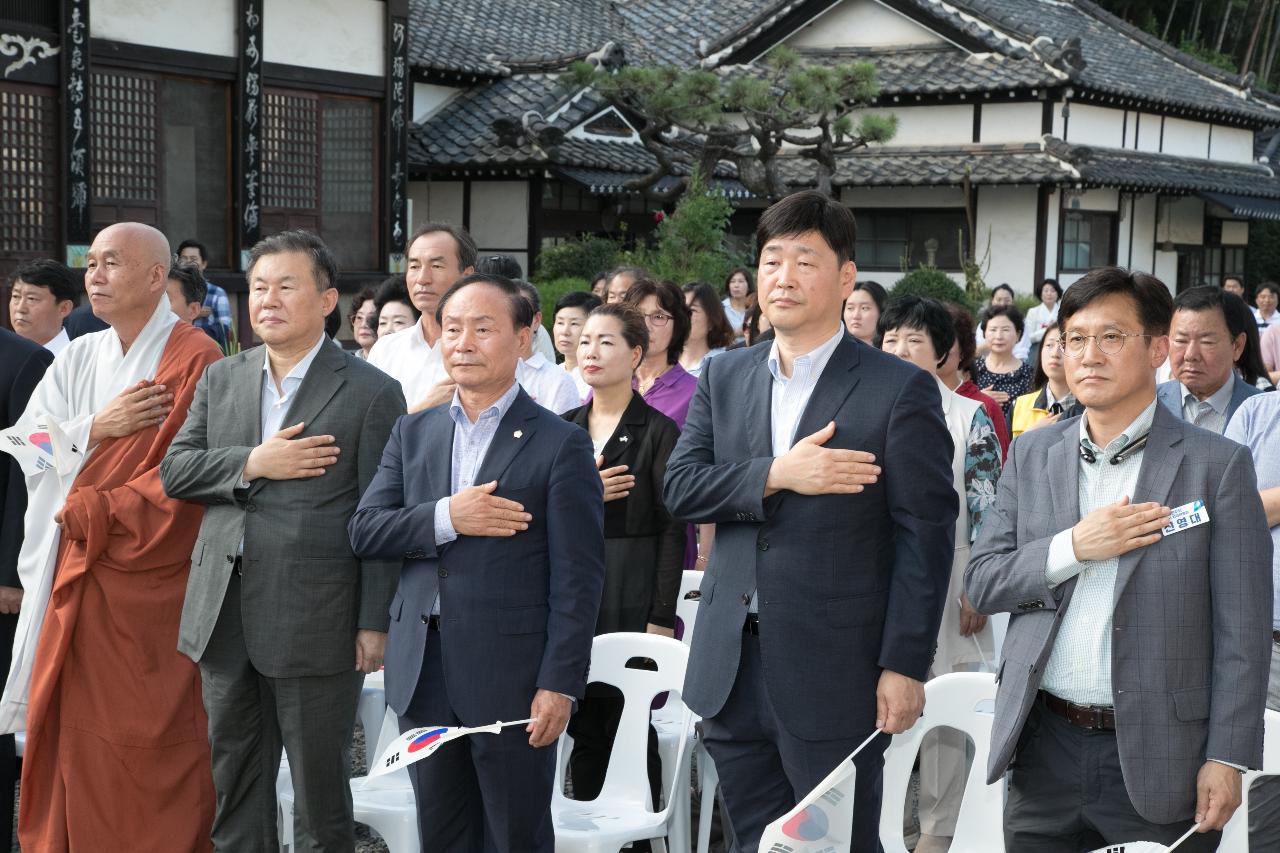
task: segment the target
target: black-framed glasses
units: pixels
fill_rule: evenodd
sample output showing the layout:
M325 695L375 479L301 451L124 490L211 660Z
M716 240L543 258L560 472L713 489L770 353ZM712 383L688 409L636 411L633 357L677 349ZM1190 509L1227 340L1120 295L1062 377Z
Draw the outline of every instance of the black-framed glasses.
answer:
M1093 340L1099 351L1107 355L1115 355L1121 352L1128 338L1149 338L1154 336L1149 334L1139 333L1127 333L1114 331L1095 335L1085 335L1077 333L1070 333L1061 338L1058 345L1068 356L1078 359L1083 357L1088 341Z

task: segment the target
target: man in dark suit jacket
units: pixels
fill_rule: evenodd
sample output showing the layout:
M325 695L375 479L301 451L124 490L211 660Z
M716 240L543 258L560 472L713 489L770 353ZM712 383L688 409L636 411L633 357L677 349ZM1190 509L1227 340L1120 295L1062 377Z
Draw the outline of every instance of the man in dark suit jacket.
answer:
M794 806L876 727L893 734L910 728L923 708L923 681L932 661L949 575L958 502L951 482L952 445L933 378L912 365L855 342L841 327L841 304L855 285L855 224L850 211L820 193L802 191L766 210L758 227L760 298L776 334L774 344L735 351L708 362L692 402L684 431L669 464L663 495L673 516L717 526L716 543L705 579L684 693L685 701L700 715L740 851L755 851L764 826ZM882 737L859 757L852 850L878 851Z
M603 489L587 432L535 404L516 383L516 366L530 335L532 307L512 281L492 274L461 278L441 299L437 309L445 366L457 387L452 403L400 418L392 433L377 474L349 525L352 547L361 557L403 560L399 586L392 604L385 673L387 703L400 717L401 730L428 725L477 725L533 717L526 729L461 739L408 768L417 799L423 851L554 851L550 809L556 741L566 725L574 701L583 697L604 576Z
M282 745L288 756L295 796L295 845L299 850L350 851L355 844L348 752L363 675L381 667L397 564L359 558L351 552L344 528L372 477L393 424L406 408L396 381L332 344L324 332L324 319L338 299L334 258L315 235L287 230L254 246L249 269L251 322L265 345L215 363L201 377L186 421L161 464L161 477L169 496L208 505L194 550L178 638L178 650L200 663L217 798L212 840L218 850L258 853L277 850L275 783Z
M24 515L27 505L27 488L21 469L13 458L0 455L0 667L8 673L19 609L23 593L17 572L17 560L24 536ZM41 346L6 329L0 329L0 430L14 425L22 414L34 389L53 359L53 354ZM12 847L13 805L12 793L16 777L14 736L0 736L0 850Z

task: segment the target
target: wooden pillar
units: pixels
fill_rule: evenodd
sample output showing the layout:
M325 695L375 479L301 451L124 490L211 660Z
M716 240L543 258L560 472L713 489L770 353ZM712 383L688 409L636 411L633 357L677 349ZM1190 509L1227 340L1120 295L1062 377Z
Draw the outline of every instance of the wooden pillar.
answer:
M250 250L260 237L260 216L262 201L263 93L262 88L263 0L238 0L237 86L236 115L233 124L233 168L235 185L236 214L235 243L240 259L239 269L246 272Z
M385 138L383 212L386 225L383 231L387 269L394 274L406 271L406 242L410 228L407 213L408 158L407 153L410 112L408 24L408 0L389 0L385 3L387 16L386 69L386 94L384 112L384 134Z
M84 267L91 238L92 217L91 148L90 134L91 104L89 0L63 0L61 11L62 52L61 71L63 115L64 209L64 238L67 266Z

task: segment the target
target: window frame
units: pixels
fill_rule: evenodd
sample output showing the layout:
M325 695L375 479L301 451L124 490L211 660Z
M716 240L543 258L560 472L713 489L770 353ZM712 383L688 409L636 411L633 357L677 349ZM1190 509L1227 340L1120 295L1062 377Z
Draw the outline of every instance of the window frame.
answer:
M897 207L875 207L862 207L851 210L856 216L895 215L905 217L906 230L905 245L909 251L915 243L914 227L917 217L924 215L953 215L958 217L961 230L967 233L969 227L963 206ZM874 264L864 259L855 251L855 262L860 271L871 272L901 272L904 259L900 256L896 265ZM957 251L957 263L953 266L939 264L938 269L945 272L962 272L960 251ZM910 257L905 260L910 265L919 265L925 263L925 258ZM865 242L870 240L859 233L857 242Z
M1060 213L1058 224L1057 257L1057 265L1059 274L1083 274L1099 267L1116 265L1118 253L1119 211L1111 211L1069 208L1063 207ZM1106 218L1109 220L1106 232L1110 238L1106 259L1096 259L1091 247L1091 265L1083 268L1066 266L1065 261L1066 226L1068 217L1073 214L1090 217ZM1088 245L1092 246L1092 239Z

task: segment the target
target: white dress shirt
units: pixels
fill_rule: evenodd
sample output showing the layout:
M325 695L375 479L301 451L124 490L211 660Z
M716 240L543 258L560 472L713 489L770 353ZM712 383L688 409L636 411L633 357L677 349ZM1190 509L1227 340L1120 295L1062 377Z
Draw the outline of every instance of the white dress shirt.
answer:
M1205 401L1200 401L1185 385L1179 384L1183 416L1184 421L1214 432L1220 435L1224 433L1227 423L1227 414L1234 388L1235 375L1233 371L1228 377L1226 382Z
M1072 527L1067 527L1051 540L1045 571L1046 582L1054 586L1080 575L1054 644L1042 681L1043 689L1058 697L1078 704L1112 706L1111 645L1114 594L1119 558L1081 562L1077 560L1072 543ZM1110 460L1118 451L1150 430L1158 401L1153 400L1124 431L1103 448L1096 446L1088 436L1088 413L1081 417L1079 428L1079 438L1095 455L1097 461L1090 463L1079 457L1078 501L1080 518L1125 496L1133 497L1144 454L1141 449L1127 454L1121 462L1113 465Z
M535 402L559 415L580 405L582 398L572 377L558 365L548 360L539 352L535 351L530 358L521 360L517 369L518 383Z
M422 401L435 386L449 378L443 362L439 342L434 346L428 344L423 336L421 322L387 335L377 340L368 355L368 362L394 378L399 382L410 408Z
M70 338L65 328L60 328L58 334L43 345L45 349L52 353L55 357L65 349L70 343Z

